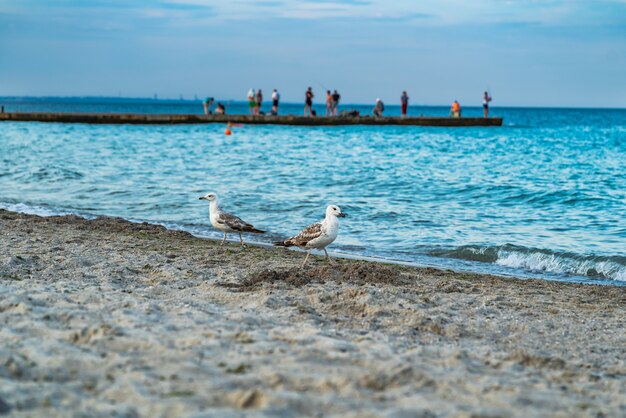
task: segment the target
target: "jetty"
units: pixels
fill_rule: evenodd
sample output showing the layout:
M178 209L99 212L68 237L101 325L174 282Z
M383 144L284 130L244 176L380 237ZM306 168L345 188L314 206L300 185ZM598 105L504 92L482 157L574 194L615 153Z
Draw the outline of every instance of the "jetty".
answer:
M387 125L410 126L465 127L480 126L502 126L503 119L499 117L449 117L415 116L405 117L393 116L385 117L363 116L322 116L310 117L291 115L244 115L240 114L226 115L168 114L134 114L112 113L55 113L9 112L0 114L0 121L50 122L63 123L112 124L156 124L160 125L175 124L201 124L212 123L261 124L315 126L370 125L381 126Z

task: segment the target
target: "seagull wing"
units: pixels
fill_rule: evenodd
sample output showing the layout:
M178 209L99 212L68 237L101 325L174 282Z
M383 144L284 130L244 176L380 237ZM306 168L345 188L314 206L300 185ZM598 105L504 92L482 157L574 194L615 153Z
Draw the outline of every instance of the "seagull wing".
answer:
M234 215L224 212L219 212L217 219L216 218L217 223L221 224L226 226L234 231L241 232L248 232L261 233L266 232L257 229L252 225L244 221L238 217Z
M299 234L284 241L285 244L289 246L293 245L298 246L304 246L310 241L319 237L323 234L322 225L320 221L316 223L312 224L302 230Z

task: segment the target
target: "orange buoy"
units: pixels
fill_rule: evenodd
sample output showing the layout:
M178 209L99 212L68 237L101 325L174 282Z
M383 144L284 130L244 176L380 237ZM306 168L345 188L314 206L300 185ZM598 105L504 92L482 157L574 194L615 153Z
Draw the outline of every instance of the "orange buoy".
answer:
M227 135L231 135L232 132L230 128L226 128L225 133Z

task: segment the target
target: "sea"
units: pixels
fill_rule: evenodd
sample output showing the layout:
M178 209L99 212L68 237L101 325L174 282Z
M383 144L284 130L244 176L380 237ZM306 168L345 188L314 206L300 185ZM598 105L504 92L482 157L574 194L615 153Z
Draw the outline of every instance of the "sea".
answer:
M490 114L504 118L503 127L477 127L345 126L311 127L261 125L239 126L227 137L224 124L182 125L95 125L66 123L0 122L0 208L41 215L76 214L90 219L102 215L161 224L169 228L188 231L197 236L218 239L222 236L209 225L207 203L197 198L211 191L218 193L223 207L268 233L245 238L263 245L295 234L305 226L322 218L327 205L336 204L349 216L341 220L340 235L328 249L336 255L439 268L518 277L598 284L626 285L626 109L517 108L499 107L495 101ZM201 100L178 100L107 98L36 98L0 97L6 112L202 113ZM449 106L410 106L409 115L447 116ZM247 113L247 103L224 101L227 113ZM302 114L302 103L281 104L280 114ZM371 115L372 106L341 104L339 110L356 110ZM464 116L481 116L482 107L464 107ZM399 106L387 104L385 115L399 115ZM323 105L316 105L318 116L325 113Z

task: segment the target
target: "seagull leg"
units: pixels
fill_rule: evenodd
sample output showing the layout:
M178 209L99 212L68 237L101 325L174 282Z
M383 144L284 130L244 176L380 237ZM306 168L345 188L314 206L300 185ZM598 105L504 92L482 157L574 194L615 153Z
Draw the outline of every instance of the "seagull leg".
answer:
M311 250L307 251L307 254L302 265L301 266L302 269L305 265L310 255L310 251Z
M243 240L242 235L243 234L239 233L241 246L244 248L246 247L246 245Z
M335 264L329 256L326 249L325 248L323 249L326 256L326 258L329 263L329 264L333 265Z
M224 245L225 242L227 237L227 233L225 231L224 234L223 240L222 240L220 245L222 245L220 246Z

